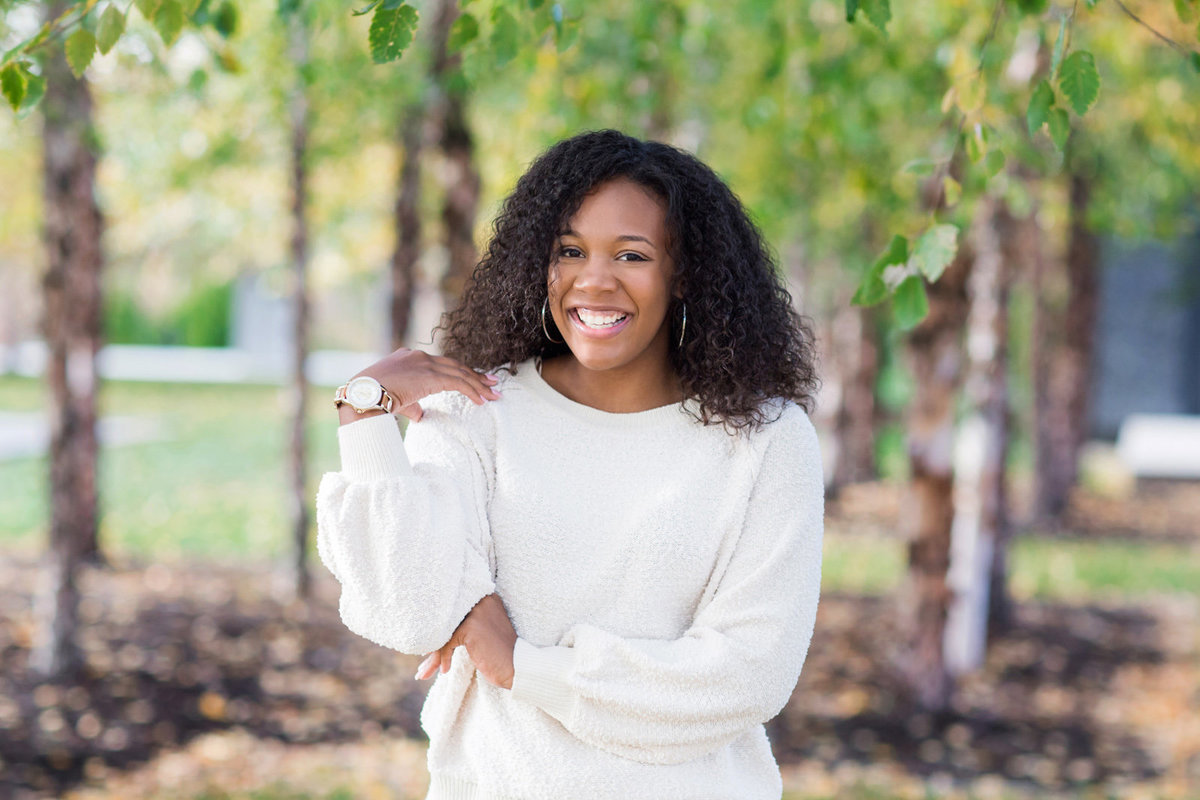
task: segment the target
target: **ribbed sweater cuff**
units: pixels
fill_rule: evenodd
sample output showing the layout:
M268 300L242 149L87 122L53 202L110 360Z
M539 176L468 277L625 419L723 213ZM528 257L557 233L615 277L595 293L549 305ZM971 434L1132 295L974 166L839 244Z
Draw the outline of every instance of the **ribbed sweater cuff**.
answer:
M572 702L571 690L566 680L574 665L576 653L574 648L558 646L537 647L518 636L514 650L514 674L512 686L512 695L539 707L560 721L567 720Z
M379 480L409 474L411 470L396 417L391 414L379 414L341 425L338 429L338 440L343 474L351 481L366 481Z

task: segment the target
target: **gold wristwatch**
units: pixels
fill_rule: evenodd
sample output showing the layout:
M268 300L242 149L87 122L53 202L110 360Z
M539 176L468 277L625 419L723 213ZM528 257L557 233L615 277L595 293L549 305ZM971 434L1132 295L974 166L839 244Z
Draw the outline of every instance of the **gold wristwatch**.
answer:
M343 403L348 403L358 414L377 409L392 413L395 403L393 396L375 379L369 376L359 376L340 386L336 389L334 402L337 408Z

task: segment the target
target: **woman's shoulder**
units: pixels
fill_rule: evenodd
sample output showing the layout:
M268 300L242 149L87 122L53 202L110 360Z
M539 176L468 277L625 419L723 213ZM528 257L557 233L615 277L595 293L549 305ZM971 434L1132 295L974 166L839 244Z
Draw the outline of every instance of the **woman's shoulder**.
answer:
M761 407L763 422L750 436L759 452L765 454L768 449L777 450L786 450L795 449L818 453L819 447L816 429L807 410L802 404L791 398L773 397L765 401Z

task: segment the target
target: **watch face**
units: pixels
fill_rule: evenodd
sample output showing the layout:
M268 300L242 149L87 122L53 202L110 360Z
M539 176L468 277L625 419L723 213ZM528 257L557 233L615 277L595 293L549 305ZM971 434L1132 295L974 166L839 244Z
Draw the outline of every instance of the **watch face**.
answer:
M360 409L368 408L376 405L381 397L380 384L373 378L364 376L351 380L348 384L346 390L346 399L353 406Z

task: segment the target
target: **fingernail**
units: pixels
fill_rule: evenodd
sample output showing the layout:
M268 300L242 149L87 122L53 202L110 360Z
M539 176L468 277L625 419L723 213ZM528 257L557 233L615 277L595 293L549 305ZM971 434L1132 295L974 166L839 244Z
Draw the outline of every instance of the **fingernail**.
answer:
M427 656L419 665L414 676L415 679L420 680L424 678L423 674L426 670L431 661L432 656Z
M500 379L496 375L489 373L488 372L487 377L493 380L493 381L497 381Z

